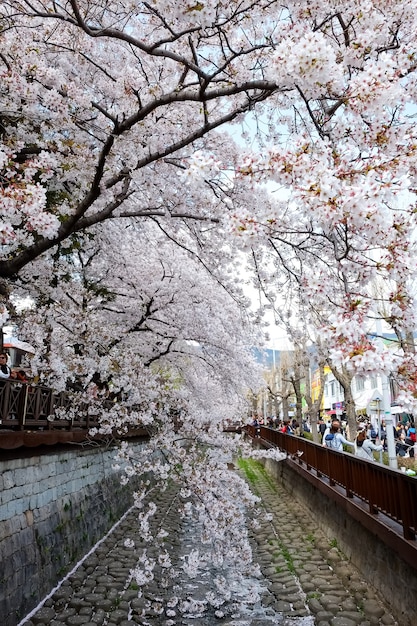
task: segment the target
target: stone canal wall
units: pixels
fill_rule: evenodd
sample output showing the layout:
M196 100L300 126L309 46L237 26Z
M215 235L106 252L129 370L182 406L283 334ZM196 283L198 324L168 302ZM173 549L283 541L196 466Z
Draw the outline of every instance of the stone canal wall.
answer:
M408 564L376 534L374 534L351 516L346 511L319 489L305 479L286 461L278 463L269 459L262 463L268 473L276 479L295 500L303 504L310 512L315 525L345 554L347 558L359 571L365 580L373 586L385 600L395 614L401 617L400 626L417 623L417 571Z
M78 449L44 454L27 458L0 462L0 626L16 626L55 586L82 556L99 541L132 504L131 493L132 486L122 488L119 475L112 470L115 449ZM363 593L364 601L367 584L371 585L391 608L393 614L399 616L398 626L412 626L417 612L417 572L406 563L376 535L365 528L315 486L303 478L289 461L278 463L267 459L264 464L267 471L288 493L291 500L303 506L309 519L304 533L312 535L319 530L327 539L328 546L336 546L357 569L366 582L358 592ZM289 529L282 529L278 520L277 533L288 530L291 541L296 542L294 532L301 524L291 517L285 523ZM283 497L278 495L276 504L273 497L269 505L289 509ZM316 598L321 592L314 579L312 597ZM107 563L117 565L113 552L107 558ZM303 544L304 555L306 538L303 534L298 542ZM270 548L271 537L267 534L266 548ZM316 611L318 615L324 610L321 602ZM297 549L295 545L288 544L288 551ZM277 567L267 561L265 567ZM365 623L378 624L379 620ZM305 559L312 558L309 551ZM311 590L311 573L308 577ZM393 622L380 621L386 625ZM284 541L285 532L279 541Z
M102 448L78 449L69 451L49 452L37 455L35 449L32 457L0 461L0 614L2 626L15 626L51 589L62 577L111 527L132 504L132 486L121 487L119 474L112 469L115 450Z

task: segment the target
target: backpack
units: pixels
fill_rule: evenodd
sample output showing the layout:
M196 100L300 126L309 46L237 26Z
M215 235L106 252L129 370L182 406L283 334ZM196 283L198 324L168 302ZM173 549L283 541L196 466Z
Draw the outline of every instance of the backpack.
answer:
M333 441L335 437L335 434L333 433L328 433L325 437L325 443L327 447L332 447L333 445Z
M337 449L337 442L338 444L336 437L337 433L327 433L327 434L324 439L324 443L327 448L333 448Z

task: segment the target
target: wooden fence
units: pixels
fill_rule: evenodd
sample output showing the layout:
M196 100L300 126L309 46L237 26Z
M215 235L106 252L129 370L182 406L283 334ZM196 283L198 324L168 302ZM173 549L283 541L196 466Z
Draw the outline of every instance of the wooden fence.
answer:
M69 409L71 405L71 395L67 392L56 393L48 387L9 380L1 380L0 385L0 429L18 430L47 429L61 429L68 430L79 429L86 430L98 424L95 417L89 414L87 405L81 407L74 418L68 419L56 419L55 411L60 408Z
M337 490L350 500L356 498L365 504L369 514L375 517L383 518L386 526L389 520L401 528L404 539L410 540L415 546L417 530L417 477L411 476L376 462L368 461L348 453L341 453L312 442L302 437L286 434L267 427L245 426L244 430L251 437L259 440L263 446L274 446L285 452L308 472Z

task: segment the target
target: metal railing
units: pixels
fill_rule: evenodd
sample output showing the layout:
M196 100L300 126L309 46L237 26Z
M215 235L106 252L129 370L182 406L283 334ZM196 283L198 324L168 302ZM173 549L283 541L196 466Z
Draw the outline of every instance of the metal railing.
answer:
M309 472L314 472L316 477L325 481L332 487L340 487L346 498L356 497L367 505L368 512L375 517L379 512L402 527L403 537L407 540L415 541L417 532L417 477L413 477L378 463L362 459L352 454L338 452L299 436L289 435L264 426L257 427L245 426L244 430L250 437L258 439L262 445L276 447L286 452Z

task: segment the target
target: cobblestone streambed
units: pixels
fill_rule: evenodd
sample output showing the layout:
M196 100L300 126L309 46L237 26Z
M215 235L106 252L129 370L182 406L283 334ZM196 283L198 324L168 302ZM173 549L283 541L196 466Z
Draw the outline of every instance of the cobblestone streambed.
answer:
M137 530L137 511L131 510L120 522L52 592L42 605L23 620L19 626L45 625L50 626L166 626L270 626L393 626L398 624L384 603L340 552L314 525L314 521L302 505L294 501L285 489L268 476L260 465L251 463L251 489L261 497L265 513L260 529L251 537L255 560L260 564L263 578L247 581L247 585L257 585L262 599L254 605L237 608L225 617L220 619L211 614L203 616L197 614L168 615L163 611L164 600L174 594L192 597L197 600L210 590L210 566L195 580L180 576L173 589L164 589L161 583L163 572L155 568L155 580L148 584L142 597L138 597L138 586L130 572L137 564L143 549ZM153 521L168 530L170 546L178 560L198 545L198 533L182 527L171 504L176 492L168 490L158 496L158 512ZM134 547L125 545L126 538L133 540ZM157 557L148 545L148 556ZM266 521L266 513L273 517L271 521Z
M258 465L251 464L250 470L252 491L261 497L265 512L272 514L272 521L264 521L254 539L257 545L255 552L263 574L269 580L268 593L263 600L289 618L307 614L313 616L315 626L401 626L391 614L389 608L341 552L335 543L328 540L322 531L317 528L311 515L304 505L294 500L290 494Z

